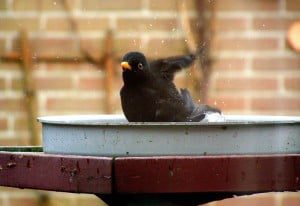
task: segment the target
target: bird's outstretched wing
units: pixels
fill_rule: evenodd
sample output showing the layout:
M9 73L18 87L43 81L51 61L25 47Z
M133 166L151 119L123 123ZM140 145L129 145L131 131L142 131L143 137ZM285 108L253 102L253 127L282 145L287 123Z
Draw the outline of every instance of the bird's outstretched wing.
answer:
M195 55L191 54L192 55L185 55L177 56L161 59L160 59L150 62L150 67L151 71L153 74L161 76L168 80L172 81L176 72L184 68L188 67L193 63L195 59Z

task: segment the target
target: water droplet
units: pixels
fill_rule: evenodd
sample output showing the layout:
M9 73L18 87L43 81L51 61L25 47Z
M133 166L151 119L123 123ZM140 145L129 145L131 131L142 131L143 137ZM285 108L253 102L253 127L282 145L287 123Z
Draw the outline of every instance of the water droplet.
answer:
M151 27L154 25L150 24L148 25Z
M188 40L186 39L183 41L188 42Z
M166 42L163 40L161 40L161 43L164 44Z
M55 0L53 3L53 5L56 5L57 4Z

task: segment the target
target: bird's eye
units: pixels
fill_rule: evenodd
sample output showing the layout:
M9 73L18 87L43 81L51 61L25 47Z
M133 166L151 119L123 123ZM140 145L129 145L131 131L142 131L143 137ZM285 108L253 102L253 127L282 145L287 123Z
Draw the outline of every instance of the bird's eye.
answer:
M142 70L143 68L143 67L142 63L139 63L138 66L138 68Z

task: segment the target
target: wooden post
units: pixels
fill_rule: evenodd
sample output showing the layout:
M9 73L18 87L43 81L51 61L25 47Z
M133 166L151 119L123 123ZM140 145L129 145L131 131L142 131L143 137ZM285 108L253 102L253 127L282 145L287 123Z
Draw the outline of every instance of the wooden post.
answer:
M105 111L108 113L112 113L113 111L112 104L113 106L113 93L114 73L114 67L113 48L113 34L111 30L108 30L106 34L106 38L103 40L105 41L104 44L104 58L105 72L106 70L105 77L105 87L106 95L105 100L106 98L105 107Z
M198 20L200 25L197 29L197 33L199 37L197 42L195 36L193 36L189 18L187 14L187 11L184 0L180 0L182 1L178 1L178 7L180 14L181 25L187 39L187 45L190 52L197 54L197 58L196 65L201 67L201 74L193 68L190 71L190 75L188 77L190 80L192 77L192 81L187 81L187 87L193 87L192 94L195 96L200 97L202 103L207 103L207 99L209 87L210 80L212 56L210 46L211 48L211 42L214 41L215 25L215 3L211 4L211 6L207 6L207 2L200 0L196 2L198 13ZM210 12L211 16L210 20L208 21L204 14L207 8L211 8ZM197 91L198 93L193 92L193 91Z
M187 46L189 52L192 53L196 54L198 45L194 35L193 34L190 22L190 18L189 18L186 6L186 2L183 0L179 1L178 2L178 9L180 13L180 20L183 32L184 32L186 40ZM199 71L197 71L197 62L199 61L196 61L196 65L193 65L188 71L187 69L186 78L187 76L185 83L186 87L191 89L192 96L199 98L199 92L198 92L201 79ZM197 58L199 58L198 55Z
M212 59L211 47L215 40L215 29L216 9L215 2L211 3L210 3L203 1L197 1L198 18L201 22L201 26L197 29L199 29L198 35L199 33L199 42L200 40L198 51L200 58L200 63L202 70L202 77L201 88L200 92L201 102L207 104L208 98L208 94L209 90L210 82L211 71L213 58ZM205 14L204 14L206 10L210 12L210 17L208 21L206 17L205 18Z
M31 137L31 142L30 140L31 145L40 145L41 143L38 133L37 122L36 120L37 116L37 102L36 97L35 86L34 81L32 75L32 59L28 37L28 33L24 30L21 30L20 34L21 52L21 62L23 69L22 68L23 74L23 87L25 94L25 101L27 113L28 121L28 127Z

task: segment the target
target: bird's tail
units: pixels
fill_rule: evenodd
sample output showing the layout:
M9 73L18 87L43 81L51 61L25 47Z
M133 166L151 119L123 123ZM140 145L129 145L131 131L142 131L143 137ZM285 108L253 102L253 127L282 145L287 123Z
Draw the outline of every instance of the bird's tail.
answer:
M181 87L180 91L182 99L184 103L185 108L190 112L191 112L195 109L196 105L195 105L189 92L187 89L182 89Z
M191 96L188 90L186 89L180 89L181 95L185 106L187 110L190 114L187 121L194 122L198 122L204 119L207 114L212 113L217 113L221 114L221 111L217 108L212 107L208 105L203 104L199 105L196 105L193 101Z

